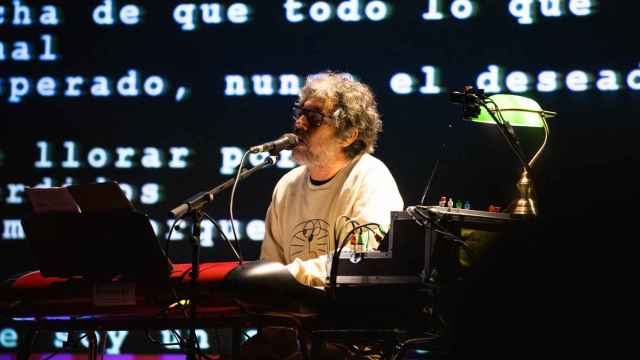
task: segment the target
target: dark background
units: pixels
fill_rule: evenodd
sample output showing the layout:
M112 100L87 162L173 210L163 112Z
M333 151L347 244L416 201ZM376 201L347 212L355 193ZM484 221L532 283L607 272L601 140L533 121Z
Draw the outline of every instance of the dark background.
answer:
M494 127L461 121L461 109L448 101L447 95L394 94L388 83L394 73L411 73L422 87L424 64L438 67L443 90L460 90L465 85L475 85L476 77L494 63L510 71L521 70L535 76L544 69L565 73L579 69L596 75L602 69L619 71L621 90L603 93L591 83L589 91L573 92L564 87L552 93L533 91L523 94L537 100L544 109L559 112L550 122L551 140L533 172L544 231L530 251L528 274L546 287L535 294L554 310L561 310L569 324L584 322L591 310L584 300L616 292L609 274L627 274L630 261L626 244L635 241L633 216L639 195L635 172L640 93L626 87L626 75L639 65L640 51L634 31L638 7L632 2L599 2L591 16L577 17L566 10L563 18L539 18L535 24L521 25L509 14L507 1L476 1L477 15L466 20L423 21L420 15L427 10L427 1L397 2L387 20L346 23L336 18L320 24L308 19L296 24L286 21L283 2L254 2L249 23L202 25L193 32L181 31L171 16L177 3L133 2L145 9L142 25L105 27L94 24L90 15L97 2L69 3L53 1L63 13L63 24L51 27L10 25L11 3L3 0L8 19L0 27L0 39L8 50L12 41L27 40L40 47L39 34L51 33L58 39L57 52L63 59L51 63L0 61L1 92L0 113L0 195L0 219L20 219L28 213L27 205L5 204L8 183L38 184L47 175L59 184L68 176L83 184L101 176L138 186L150 181L162 184L165 199L153 206L134 205L164 225L167 211L192 194L212 187L230 178L219 174L221 145L247 147L275 138L292 127L289 112L295 96L224 96L224 75L295 74L302 76L325 70L349 71L374 89L385 126L375 154L391 168L407 206L418 203L436 160L442 161L426 203L435 203L442 194L470 201L474 209L485 209L490 203L505 206L514 198L519 169L517 161ZM44 140L53 144L55 161L61 161L64 140L77 141L84 148L188 146L195 151L189 169L62 169L36 169L33 165L39 155L35 142ZM158 97L93 97L86 93L80 98L25 96L19 104L7 103L8 76L24 75L33 80L49 74L59 81L70 75L120 77L135 68L145 77L155 73L169 79L169 94ZM240 184L236 201L236 218L242 221L263 218L274 184L285 172L280 169L269 169ZM2 277L34 268L26 240L0 240L0 273ZM542 129L516 129L530 155L542 140ZM222 243L202 251L203 262L232 258ZM207 208L214 219L228 219L228 193ZM187 241L174 242L172 257L177 262L190 261ZM260 242L241 240L247 258L256 258ZM190 87L192 96L181 102L173 101L176 87L181 85ZM41 5L28 3L34 11Z

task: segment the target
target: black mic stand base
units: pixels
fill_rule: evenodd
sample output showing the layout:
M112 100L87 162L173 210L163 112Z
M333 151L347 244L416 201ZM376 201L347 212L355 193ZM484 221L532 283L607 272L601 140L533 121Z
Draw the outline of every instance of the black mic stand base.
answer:
M187 342L187 360L197 360L197 339L196 334L197 312L197 305L196 301L197 295L197 282L199 275L200 249L200 243L201 223L204 217L202 209L198 209L192 213L193 221L192 248L192 262L189 305L190 311L190 321L189 336Z

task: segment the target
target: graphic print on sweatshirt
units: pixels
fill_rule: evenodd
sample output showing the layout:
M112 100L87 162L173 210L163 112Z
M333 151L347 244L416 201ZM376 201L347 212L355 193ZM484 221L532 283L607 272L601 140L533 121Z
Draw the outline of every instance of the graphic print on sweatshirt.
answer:
M290 259L299 258L302 260L306 260L320 256L327 253L330 238L329 233L329 225L324 219L310 219L296 225L290 242L289 243L289 253Z

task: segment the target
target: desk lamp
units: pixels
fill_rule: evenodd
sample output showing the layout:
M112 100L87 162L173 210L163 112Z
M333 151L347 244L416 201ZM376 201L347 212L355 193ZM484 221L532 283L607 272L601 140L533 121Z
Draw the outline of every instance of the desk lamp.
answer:
M485 96L484 91L475 89L466 85L463 93L454 91L449 93L451 102L463 104L463 119L477 122L497 125L499 130L518 158L523 168L520 178L516 186L519 192L519 197L510 211L512 215L525 216L537 216L537 210L533 196L533 184L528 175L535 162L539 157L547 143L550 131L546 120L556 116L555 112L543 110L535 100L523 96L506 94L497 94L490 96ZM544 131L544 140L539 148L530 160L526 161L518 139L513 129L514 126L523 127L542 127Z

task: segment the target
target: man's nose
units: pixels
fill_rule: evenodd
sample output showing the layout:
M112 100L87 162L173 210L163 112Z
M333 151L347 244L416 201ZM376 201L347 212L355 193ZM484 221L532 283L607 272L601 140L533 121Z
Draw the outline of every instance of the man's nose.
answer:
M309 127L309 124L304 114L302 114L295 119L294 125L295 129L301 129L305 131L308 131Z

